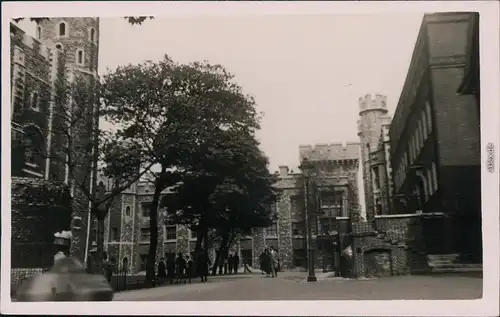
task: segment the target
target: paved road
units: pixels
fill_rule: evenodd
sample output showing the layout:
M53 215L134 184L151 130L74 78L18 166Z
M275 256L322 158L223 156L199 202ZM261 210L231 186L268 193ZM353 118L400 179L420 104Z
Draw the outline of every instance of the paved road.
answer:
M321 278L315 283L305 283L305 273L285 273L277 278L270 278L257 274L220 277L209 278L209 283L158 287L151 289L132 291L127 291L115 294L115 301L210 301L225 300L353 300L432 299L476 299L482 296L482 278L455 275L451 276L405 276L368 280L350 280L330 278Z

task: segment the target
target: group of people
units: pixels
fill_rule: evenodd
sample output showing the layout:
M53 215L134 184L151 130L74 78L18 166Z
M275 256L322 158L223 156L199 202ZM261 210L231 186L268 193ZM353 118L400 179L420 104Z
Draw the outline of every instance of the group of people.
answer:
M221 264L219 267L219 272L223 271L223 274L234 274L238 273L238 271L240 264L240 259L238 255L239 254L233 254L231 253L221 261L222 266Z
M278 273L280 269L279 257L277 252L273 247L269 246L270 247L266 247L264 251L260 254L259 259L260 269L262 273L272 277L277 277Z
M194 261L189 255L183 255L180 251L176 258L168 258L166 262L164 258L161 258L158 267L158 279L169 279L170 283L181 284L191 283L193 277L197 276L201 278L201 282L206 282L207 280L210 261L203 250L201 250Z

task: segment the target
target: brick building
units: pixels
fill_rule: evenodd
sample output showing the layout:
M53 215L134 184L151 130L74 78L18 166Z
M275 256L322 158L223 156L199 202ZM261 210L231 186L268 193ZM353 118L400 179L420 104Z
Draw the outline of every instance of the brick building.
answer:
M95 105L90 98L88 100L67 98L73 91L67 93L66 89L77 83L95 84L98 79L97 72L97 61L99 22L97 18L52 18L40 21L36 28L36 38L31 37L14 23L10 23L11 83L11 126L12 144L11 148L12 170L12 268L41 268L51 264L52 256L51 249L55 232L71 229L73 234L72 248L71 253L81 259L85 259L85 245L87 240L88 202L70 182L68 166L61 158L65 153L63 148L67 147L66 132L71 132L73 142L71 149L81 157L81 162L88 162L92 150L87 147L97 120L95 114ZM92 168L88 165L81 169L72 169L72 173L83 179L92 179L87 172ZM75 126L68 126L68 114L82 113L82 118ZM40 196L33 196L28 199L24 198L27 189ZM36 216L30 217L33 208L38 210ZM60 199L61 193L73 199ZM93 95L95 91L90 89L89 95ZM39 258L38 254L46 255Z
M457 89L466 86L467 79L476 75L476 88L478 81L478 66L477 39L478 33L477 14L469 13L440 13L425 15L418 36L405 83L390 127L391 157L395 188L394 213L444 213L442 218L423 221L423 233L428 253L457 253L470 256L475 261L481 261L481 201L479 99L467 94L457 94Z
M251 236L243 237L232 246L231 252L237 253L251 265L258 267L258 257L267 245L278 249L283 269L306 266L305 213L303 176L299 173L291 171L283 165L279 172L279 180L276 186L282 189L283 193L274 206L278 214L278 220L267 228L255 228ZM357 143L349 143L345 146L338 144L307 146L300 146L300 159L307 158L314 163L317 175L317 195L320 200L324 214L316 218L313 230L315 240L329 229L327 227L330 217L335 224L337 220L345 225L351 211L358 208L358 192L357 179L359 147ZM125 191L116 198L105 222L105 249L114 260L128 267L131 272L144 271L149 247L149 205L152 200L153 188L148 182L138 182ZM196 240L196 233L181 225L164 226L164 212L159 212L159 244L157 258L171 256L178 252L189 254L194 251ZM316 253L318 267L322 266L324 261L331 261L332 249L322 248L323 244L314 242L318 249ZM96 229L91 232L91 243L96 243ZM108 186L106 179L100 179L104 186ZM214 259L215 249L208 251ZM343 227L342 234L343 239L347 229ZM166 189L164 195L169 194Z
M358 135L360 139L361 147L361 162L363 170L363 183L365 195L365 205L367 218L372 220L374 215L388 214L390 209L390 198L392 194L392 170L390 162L390 146L388 133L391 119L388 114L387 103L387 97L382 95L377 95L373 96L368 94L363 97L359 98L360 119L358 122Z

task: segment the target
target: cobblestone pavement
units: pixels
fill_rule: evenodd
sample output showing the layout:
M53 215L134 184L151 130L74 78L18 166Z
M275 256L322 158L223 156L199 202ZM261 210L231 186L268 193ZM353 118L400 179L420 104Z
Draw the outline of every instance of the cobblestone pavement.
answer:
M175 286L168 286L149 289L116 293L114 300L119 301L205 301L228 300L382 300L405 299L415 300L422 299L437 299L441 300L452 299L477 299L482 297L482 279L477 277L470 277L457 275L445 276L403 276L380 279L352 280L319 276L317 283L305 282L305 273L283 273L277 278L272 278L257 274L209 278L208 283L200 283Z

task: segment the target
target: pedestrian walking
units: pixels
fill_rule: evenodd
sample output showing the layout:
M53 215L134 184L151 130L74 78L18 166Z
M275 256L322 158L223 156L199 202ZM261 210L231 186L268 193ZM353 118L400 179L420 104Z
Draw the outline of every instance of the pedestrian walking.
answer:
M158 280L163 280L167 277L165 261L164 260L166 259L162 258L161 258L158 264L158 272L157 274Z
M186 276L188 280L188 283L191 283L191 281L193 273L193 266L194 264L192 259L187 255L186 256L186 260L187 264L186 271Z
M228 259L227 255L224 259L223 264L224 271L224 275L226 275L228 272Z
M247 260L245 259L243 259L243 263L244 271L243 273L252 273L252 272L249 268L247 262Z
M259 267L261 271L261 274L264 275L265 267L265 251L264 251L260 253L259 258Z
M234 261L233 254L229 254L228 258L227 262L228 260L228 273L231 274L233 273Z
M173 257L171 256L167 258L166 269L167 267L167 277L169 280L171 285L172 284L173 284L175 277L175 261Z
M234 260L234 272L237 273L238 273L239 266L240 262L240 258L239 258L238 254L235 254L233 258Z
M177 279L176 284L179 284L183 282L185 283L186 282L184 279L186 266L186 262L181 252L179 252L177 257L176 260L176 271Z
M207 282L208 273L211 262L206 253L203 249L201 249L198 255L196 263L197 263L198 273L201 279L201 282Z
M271 271L272 277L277 277L278 273L277 271L278 267L278 257L277 252L273 249L275 248L270 248L269 255L270 253L270 261Z

